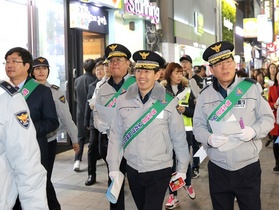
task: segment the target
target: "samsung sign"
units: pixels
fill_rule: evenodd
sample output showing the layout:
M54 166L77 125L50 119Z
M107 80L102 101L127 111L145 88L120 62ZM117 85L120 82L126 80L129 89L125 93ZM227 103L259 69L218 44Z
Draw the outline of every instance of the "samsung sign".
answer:
M151 21L151 23L158 24L160 20L160 9L156 5L149 2L149 0L124 0L125 12L144 17L146 19L150 19Z
M91 32L99 33L104 34L108 34L108 12L103 10L100 8L92 6L92 5L80 3L76 2L78 3L71 3L70 6L70 28L77 28L87 30Z

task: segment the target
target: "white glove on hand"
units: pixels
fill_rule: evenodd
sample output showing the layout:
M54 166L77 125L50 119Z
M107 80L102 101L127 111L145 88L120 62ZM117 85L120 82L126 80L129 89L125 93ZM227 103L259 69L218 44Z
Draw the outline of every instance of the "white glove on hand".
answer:
M211 134L208 139L208 144L212 146L213 147L219 147L226 143L228 141L228 137L224 136L220 136L212 134Z
M101 120L98 124L98 128L99 132L103 133L104 132L110 129L109 125L106 123L102 121Z
M118 176L119 176L120 172L121 171L110 171L109 174L110 179L113 180Z
M172 176L172 181L176 180L180 177L182 177L183 180L187 179L186 178L186 173L177 172L175 176L173 178Z
M237 134L233 137L237 138L242 141L249 141L255 137L256 135L256 133L253 128L249 127L250 126L245 126L245 128L243 129L241 129L241 133L239 134Z

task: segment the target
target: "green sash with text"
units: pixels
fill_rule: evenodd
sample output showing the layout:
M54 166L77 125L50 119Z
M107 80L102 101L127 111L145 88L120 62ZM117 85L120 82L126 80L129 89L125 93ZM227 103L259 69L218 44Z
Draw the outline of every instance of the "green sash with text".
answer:
M141 117L129 128L127 130L124 134L123 137L123 144L124 150L134 138L150 124L173 99L173 96L169 95L171 94L166 93L166 100L164 101L156 101Z
M27 99L30 95L35 89L39 84L38 82L33 79L30 79L21 89L20 91L23 96L24 96L25 100L27 100Z
M248 80L244 80L240 82L232 91L219 105L210 115L208 118L208 120L215 121L219 121L229 112L242 96L246 93L248 89L252 86L253 82Z
M134 76L132 76L128 78L121 87L108 101L105 105L107 107L111 107L111 108L115 107L116 103L116 100L119 95L123 92L125 92L128 88L128 87L134 83L135 83L136 80Z

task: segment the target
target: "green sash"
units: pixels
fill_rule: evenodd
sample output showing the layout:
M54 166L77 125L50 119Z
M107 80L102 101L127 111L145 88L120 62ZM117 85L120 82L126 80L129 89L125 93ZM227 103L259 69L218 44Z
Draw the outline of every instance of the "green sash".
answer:
M111 108L115 107L116 103L116 100L117 98L121 93L126 91L130 85L132 85L136 80L134 76L132 76L128 78L121 87L108 101L105 105L107 107L111 107Z
M233 90L219 105L210 115L208 118L208 120L215 121L219 121L229 112L242 96L246 93L248 89L252 86L253 82L252 82L248 80L244 80L240 82Z
M25 100L27 100L27 99L30 95L35 89L39 84L38 82L33 79L30 79L21 89L20 91L23 96L24 96Z
M123 137L123 144L124 150L134 138L149 125L161 112L173 99L173 98L170 94L166 93L166 101L159 101L159 100L152 105L138 120L129 128L127 130L124 134Z

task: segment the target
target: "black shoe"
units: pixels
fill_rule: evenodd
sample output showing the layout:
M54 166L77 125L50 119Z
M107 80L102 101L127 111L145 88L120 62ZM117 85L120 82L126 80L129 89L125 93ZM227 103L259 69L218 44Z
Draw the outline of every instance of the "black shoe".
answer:
M96 177L92 175L89 175L87 181L86 179L85 185L88 186L92 185L96 183Z
M279 167L277 166L276 165L273 169L274 172L279 172Z
M269 145L272 141L272 139L268 139L266 143L265 142L265 147L268 147Z

